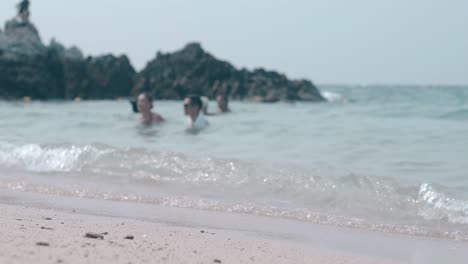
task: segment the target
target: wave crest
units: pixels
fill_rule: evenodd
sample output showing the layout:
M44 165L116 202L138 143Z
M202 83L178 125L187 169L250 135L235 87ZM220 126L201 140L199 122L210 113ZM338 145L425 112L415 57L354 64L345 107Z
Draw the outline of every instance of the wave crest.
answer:
M4 166L13 167L20 167L33 172L63 172L80 171L82 167L91 162L97 160L99 156L110 151L108 150L100 150L92 146L77 146L73 145L69 146L42 146L35 144L30 144L19 146L8 144L0 144L0 164Z
M449 195L441 191L437 190L437 188L429 184L425 183L421 185L418 195L418 201L420 205L419 215L428 220L448 221L448 222L460 224L468 224L468 203L467 201L450 197Z

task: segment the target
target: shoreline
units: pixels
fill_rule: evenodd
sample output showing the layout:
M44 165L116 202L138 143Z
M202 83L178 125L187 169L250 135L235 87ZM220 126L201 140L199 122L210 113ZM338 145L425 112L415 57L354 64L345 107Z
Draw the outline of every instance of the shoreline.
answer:
M0 204L0 223L1 243L0 262L15 263L77 263L95 261L102 263L150 263L154 262L181 263L423 263L465 263L468 258L468 243L423 239L405 236L385 234L299 222L299 221L245 215L203 211L141 204L49 196L27 195L27 197L16 192L3 192ZM105 233L102 240L85 238L86 232ZM123 238L130 235L134 236L132 240ZM49 246L42 246L35 244L43 242Z

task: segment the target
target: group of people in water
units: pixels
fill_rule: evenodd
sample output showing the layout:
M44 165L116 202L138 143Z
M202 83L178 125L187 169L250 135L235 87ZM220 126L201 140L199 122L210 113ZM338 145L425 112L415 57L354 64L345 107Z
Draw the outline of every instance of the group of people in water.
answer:
M212 116L231 112L228 105L228 97L225 95L219 95L216 97L217 107L217 111L212 113L208 112L208 103L209 101L207 97L202 97L195 95L190 95L183 100L184 113L187 117L187 128L192 131L198 131L203 129L208 126L208 122L205 118L205 116ZM146 125L150 125L164 122L165 120L163 116L158 113L152 111L154 99L148 92L143 92L138 95L136 99L136 109L133 109L140 113L140 121Z

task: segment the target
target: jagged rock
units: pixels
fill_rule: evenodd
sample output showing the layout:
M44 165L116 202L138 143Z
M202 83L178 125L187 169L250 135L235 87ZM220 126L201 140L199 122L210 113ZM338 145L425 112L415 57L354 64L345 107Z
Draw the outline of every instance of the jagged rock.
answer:
M36 28L33 23L29 22L22 21L19 17L16 17L6 22L5 27L5 33L8 37L13 38L27 42L32 42L41 43L41 41L38 30Z
M90 57L85 60L81 51L75 47L67 48L53 39L48 47L43 44L37 30L32 23L24 22L16 18L7 22L4 33L0 32L0 98L16 98L27 96L37 99L58 99L80 97L87 99L109 99L130 95L131 89L134 85L136 73L126 56L116 57L112 55L101 56L94 58Z
M21 21L18 17L16 17L6 22L5 27L5 31L1 40L0 38L1 45L4 55L8 58L15 59L19 59L24 57L43 56L47 54L47 50L42 42L38 31L32 22L25 22Z
M40 99L55 98L61 98L63 95L60 78L61 72L61 68L59 62L48 50L42 43L37 30L33 24L28 22L22 22L15 18L6 23L5 30L0 36L0 96L4 98L15 98L24 96L28 96Z
M132 91L135 94L142 91L150 91L161 99L181 99L189 94L199 94L213 98L219 93L224 93L235 99L245 99L266 102L275 102L281 100L323 101L324 99L312 82L304 80L292 81L285 76L276 72L258 69L251 72L245 69L238 70L226 61L219 60L203 50L199 43L190 43L181 50L170 54L158 53L155 59L149 62L144 70L140 73L136 84Z
M65 50L64 57L65 59L74 60L83 60L84 58L84 56L82 52L78 47L74 46L71 47Z
M129 96L131 88L133 87L136 73L129 60L126 56L117 57L112 55L106 55L95 57L84 58L82 53L78 48L74 47L67 49L57 41L52 40L49 46L49 51L55 54L61 62L63 69L63 80L64 94L65 98L70 99L77 97L85 99L110 99L120 97Z
M129 59L125 56L116 57L112 55L107 55L94 58L89 56L85 61L64 59L64 82L66 98L80 97L84 99L110 99L120 97L129 96L132 87L135 81L136 73L134 69L131 65Z
M143 91L151 91L160 99L181 99L190 94L199 94L213 98L219 93L227 94L234 99L244 99L262 102L274 102L282 100L324 101L314 84L306 80L289 80L285 75L262 69L251 71L244 69L238 70L228 62L217 59L207 52L197 43L190 43L180 51L164 54L159 52L155 59L149 62L144 70L137 74L126 56L108 55L84 58L83 54L77 47L67 48L53 39L48 47L42 43L39 33L34 24L17 18L7 21L4 32L0 31L0 98L14 98L29 96L35 99L58 99L80 97L84 99L109 99L131 95Z
M82 51L78 48L74 46L68 49L65 46L58 42L54 39L53 38L48 46L49 50L53 50L54 52L58 53L59 57L69 60L84 60L84 57Z
M0 96L4 98L17 98L25 96L29 96L38 99L63 98L63 90L60 78L62 72L59 61L49 57L47 53L43 55L40 55L29 58L25 57L19 57L14 59L6 58L2 55L0 58Z

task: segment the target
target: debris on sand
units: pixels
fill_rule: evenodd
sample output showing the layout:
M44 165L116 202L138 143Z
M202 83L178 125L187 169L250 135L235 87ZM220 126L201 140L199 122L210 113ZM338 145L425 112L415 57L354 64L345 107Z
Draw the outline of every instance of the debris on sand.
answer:
M97 239L103 240L104 238L104 236L100 234L91 232L88 232L84 237L88 238Z

